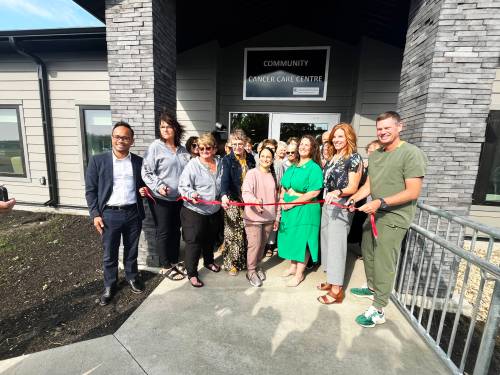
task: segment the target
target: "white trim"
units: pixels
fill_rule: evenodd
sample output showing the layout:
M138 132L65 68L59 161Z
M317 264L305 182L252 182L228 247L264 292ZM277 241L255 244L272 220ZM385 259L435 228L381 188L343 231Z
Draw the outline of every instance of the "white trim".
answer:
M4 104L3 100L0 104L3 106L8 106L17 107L19 122L19 127L21 132L20 137L23 143L24 165L26 176L19 177L13 176L0 176L0 180L4 181L21 182L26 182L31 183L32 181L30 170L30 165L28 149L28 143L27 143L25 126L24 117L24 109L22 103L22 101L18 101L19 104L9 104L11 103Z
M305 46L303 47L248 47L244 48L244 61L243 84L243 100L254 101L256 100L269 101L326 101L327 99L328 76L329 72L330 58L330 46ZM309 98L305 97L293 98L295 97L250 97L246 96L246 86L247 64L247 51L261 51L264 50L326 50L325 75L323 95L322 97Z
M289 121L292 122L298 122L327 123L327 129L330 130L332 129L334 125L340 122L341 114L339 113L304 113L282 112L279 113L275 112L271 114L270 138L275 138L273 139L279 140L280 137L281 123ZM308 119L304 121L304 118L308 118Z
M271 132L271 123L272 113L268 112L254 111L232 111L228 112L228 134L232 133L231 132L231 114L236 113L255 114L267 114L269 115L268 126L268 138L270 138Z

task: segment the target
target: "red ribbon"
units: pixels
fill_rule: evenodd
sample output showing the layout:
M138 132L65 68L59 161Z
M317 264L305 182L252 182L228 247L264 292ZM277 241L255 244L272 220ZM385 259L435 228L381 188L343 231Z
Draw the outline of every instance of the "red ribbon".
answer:
M294 202L295 201L289 202L261 203L249 203L233 201L229 201L227 205L240 207L247 206L270 206L293 205L316 204L325 203L325 200L316 200L318 201ZM376 227L375 220L375 216L372 212L370 215L370 221L371 225L372 233L375 239L378 239L378 231ZM200 203L210 205L221 205L223 202L215 200L208 201L200 198L196 198L197 203ZM330 202L330 204L339 208L344 209L348 209L351 207L340 204L336 202ZM176 201L185 201L192 202L192 199L184 196L180 196ZM355 210L359 210L356 207Z
M264 203L249 203L233 201L229 201L228 205L233 206L241 207L246 206L272 206L291 205L295 205L316 204L325 203L325 200L316 200L318 201L296 202L286 202ZM378 231L375 222L375 216L374 213L370 214L370 221L371 225L372 233L375 239L379 238L378 237ZM217 200L207 201L200 198L196 198L197 202L200 203L210 205L220 205L223 203ZM151 201L155 204L157 203L149 188L145 187L144 189L145 197ZM349 206L342 205L336 202L330 202L329 204L337 207L343 209L349 209ZM192 199L184 196L180 196L176 201L192 201ZM359 210L356 207L355 210Z

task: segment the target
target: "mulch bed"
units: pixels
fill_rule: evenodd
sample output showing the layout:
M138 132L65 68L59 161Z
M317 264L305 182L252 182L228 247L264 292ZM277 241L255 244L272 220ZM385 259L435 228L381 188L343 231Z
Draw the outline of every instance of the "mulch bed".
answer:
M146 291L139 295L133 294L124 280L124 275L120 272L121 283L117 294L110 305L102 307L97 303L103 289L102 276L102 249L99 236L91 225L88 217L68 215L15 211L10 214L0 216L0 360L114 333L161 281L160 276L147 272L141 273L146 285Z

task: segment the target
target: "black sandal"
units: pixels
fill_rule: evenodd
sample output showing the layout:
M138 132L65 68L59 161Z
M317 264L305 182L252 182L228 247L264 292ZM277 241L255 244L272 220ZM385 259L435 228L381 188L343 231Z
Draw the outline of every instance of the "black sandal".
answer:
M186 276L181 272L178 270L176 266L174 266L170 268L163 272L160 271L160 273L164 275L167 278L173 281L179 281L183 280Z
M175 267L177 268L179 272L183 274L185 276L189 275L188 274L187 270L184 264L184 262L178 262Z
M214 263L210 263L210 264L203 266L206 268L215 273L217 273L221 271L221 267L218 265Z
M197 277L199 276L194 276L190 278L189 279L191 286L195 287L196 288L200 288L204 286L204 283ZM194 279L196 280L196 284L193 283L192 279Z

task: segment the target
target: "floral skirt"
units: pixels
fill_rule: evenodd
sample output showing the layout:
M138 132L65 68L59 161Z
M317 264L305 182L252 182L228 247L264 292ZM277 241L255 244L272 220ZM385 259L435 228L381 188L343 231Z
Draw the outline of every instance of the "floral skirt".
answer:
M239 207L231 206L224 211L224 249L222 253L224 268L229 271L233 267L239 270L242 270L246 268L246 250L247 246L243 218L243 208Z

